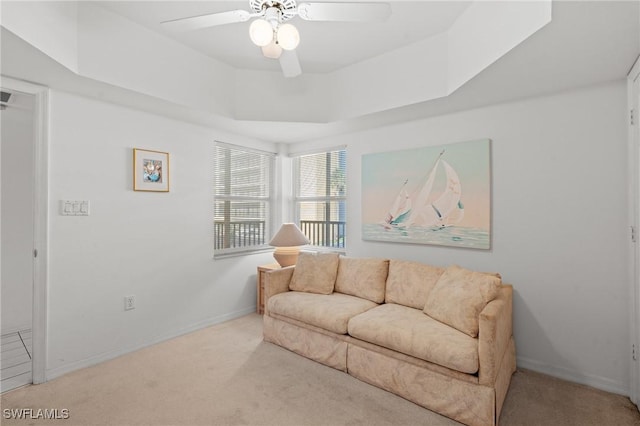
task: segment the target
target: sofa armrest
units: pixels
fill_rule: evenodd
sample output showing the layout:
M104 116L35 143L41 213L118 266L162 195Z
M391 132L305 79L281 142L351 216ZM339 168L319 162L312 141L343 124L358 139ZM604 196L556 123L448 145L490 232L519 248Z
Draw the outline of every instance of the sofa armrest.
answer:
M268 316L268 301L270 297L283 292L289 291L289 285L295 266L285 267L286 268L277 269L266 272L264 282L264 314Z
M510 285L503 285L500 292L499 296L487 305L480 314L479 321L478 349L479 353L479 383L483 385L488 385L493 386L499 371L504 353L507 349L512 335L512 299L513 287Z

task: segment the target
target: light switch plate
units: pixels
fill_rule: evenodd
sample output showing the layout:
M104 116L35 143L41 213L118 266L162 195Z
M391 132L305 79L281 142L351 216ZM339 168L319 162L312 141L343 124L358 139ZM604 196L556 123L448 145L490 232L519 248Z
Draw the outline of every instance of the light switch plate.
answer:
M90 212L90 202L87 200L61 200L60 205L61 203L60 209L61 208L60 214L64 216L89 216Z

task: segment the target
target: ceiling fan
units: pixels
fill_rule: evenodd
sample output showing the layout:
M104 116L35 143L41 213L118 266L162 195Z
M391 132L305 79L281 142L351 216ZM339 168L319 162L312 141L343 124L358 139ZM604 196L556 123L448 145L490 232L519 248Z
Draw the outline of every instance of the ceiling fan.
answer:
M250 25L249 34L252 42L261 48L264 56L268 58L279 59L282 70L285 77L294 77L300 75L302 71L295 50L300 41L300 35L295 26L287 22L296 16L309 21L368 22L381 22L387 19L391 12L390 4L370 2L371 3L352 2L330 3L304 3L296 4L296 0L249 0L251 11L241 10L236 10L190 17L162 22L165 27L178 31L187 31L234 23L243 22L256 18Z

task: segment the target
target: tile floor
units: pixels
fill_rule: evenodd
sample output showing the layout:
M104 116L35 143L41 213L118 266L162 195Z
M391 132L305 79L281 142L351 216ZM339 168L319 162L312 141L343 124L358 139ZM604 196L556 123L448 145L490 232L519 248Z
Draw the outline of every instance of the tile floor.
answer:
M31 371L32 363L31 359L32 343L32 331L28 329L2 335L0 342L0 362L1 380L0 391L3 392L31 383L32 379Z

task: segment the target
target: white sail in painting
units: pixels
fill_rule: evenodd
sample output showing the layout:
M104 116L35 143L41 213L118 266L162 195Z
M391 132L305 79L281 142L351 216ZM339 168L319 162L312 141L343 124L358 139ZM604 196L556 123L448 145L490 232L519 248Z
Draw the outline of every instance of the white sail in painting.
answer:
M445 151L442 151L438 157L411 208L411 200L403 187L385 221L388 225L399 226L446 227L460 222L464 216L464 209L461 199L461 184L457 174L453 167L441 158ZM445 187L436 199L432 189L441 165L444 170L446 177Z
M408 219L410 214L412 205L410 197L405 188L407 184L408 180L406 179L400 192L396 198L384 221L386 225L392 226L401 224Z
M436 226L440 227L447 226L460 222L464 216L463 206L460 200L461 196L461 184L458 176L454 169L444 160L438 158L436 165L432 171L419 196L420 205L415 208L408 221L412 225L416 225L429 227ZM433 182L435 179L435 174L442 164L446 174L446 182L444 190L436 200L432 200Z

